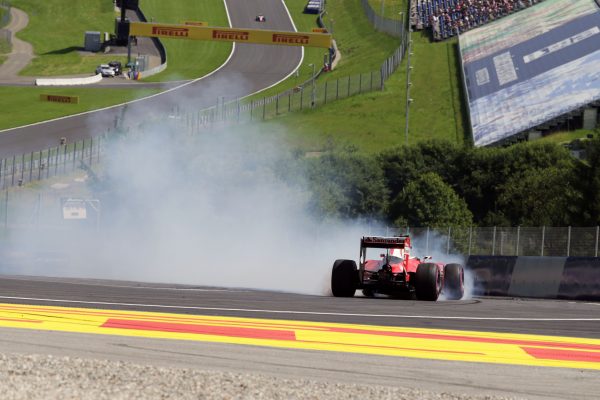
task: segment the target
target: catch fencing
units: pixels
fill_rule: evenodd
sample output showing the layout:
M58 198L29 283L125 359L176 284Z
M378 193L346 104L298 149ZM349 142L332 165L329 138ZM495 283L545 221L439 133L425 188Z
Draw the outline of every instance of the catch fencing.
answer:
M400 46L383 62L378 70L320 82L316 79L323 71L319 71L314 77L290 89L278 94L260 99L239 99L227 102L218 100L214 106L202 110L176 109L171 110L165 115L153 115L156 120L173 122L177 130L184 130L189 134L196 134L215 125L224 125L266 120L288 113L314 108L358 94L384 89L385 82L403 61L408 43L406 30L402 30ZM82 162L100 160L104 141L115 132L109 131L104 136L19 155L0 160L0 188L4 189L73 172L79 168ZM123 133L121 128L116 130Z
M404 17L402 12L402 18L398 19L393 19L387 18L379 14L373 9L368 0L361 0L361 3L367 17L376 30L383 32L395 37L403 37L405 33Z
M419 249L426 252L434 251L449 254L505 256L599 257L600 227L543 227L475 227L413 228L387 228L381 234L391 235L409 233L413 239L413 244L418 245Z
M70 174L82 168L90 167L100 162L103 146L106 140L106 136L96 137L71 143L66 143L41 151L0 159L0 188L4 189L16 186L22 186L26 184L59 176Z

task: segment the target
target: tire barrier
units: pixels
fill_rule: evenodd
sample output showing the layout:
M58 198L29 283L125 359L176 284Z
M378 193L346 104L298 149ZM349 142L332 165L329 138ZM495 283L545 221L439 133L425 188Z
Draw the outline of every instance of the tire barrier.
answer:
M473 294L481 296L496 296L527 297L553 299L588 300L600 300L600 258L592 257L527 257L505 256L469 256L467 263L467 270L473 280Z

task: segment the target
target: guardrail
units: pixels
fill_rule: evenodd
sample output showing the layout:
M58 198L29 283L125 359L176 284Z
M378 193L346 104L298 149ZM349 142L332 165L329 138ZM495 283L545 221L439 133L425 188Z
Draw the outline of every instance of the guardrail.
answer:
M496 256L470 256L466 263L466 284L472 288L472 294L482 296L501 296L580 300L600 300L600 258L592 257L518 257Z
M97 83L102 80L102 74L97 74L92 76L80 78L39 78L35 80L35 86L70 86L85 85Z

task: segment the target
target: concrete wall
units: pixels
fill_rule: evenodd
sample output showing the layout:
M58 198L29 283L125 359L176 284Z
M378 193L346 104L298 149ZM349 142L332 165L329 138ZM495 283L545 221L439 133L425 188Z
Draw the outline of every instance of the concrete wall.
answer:
M470 256L467 262L467 270L471 272L474 280L474 294L478 295L566 299L583 300L600 300L600 258L590 257L518 257L496 256Z

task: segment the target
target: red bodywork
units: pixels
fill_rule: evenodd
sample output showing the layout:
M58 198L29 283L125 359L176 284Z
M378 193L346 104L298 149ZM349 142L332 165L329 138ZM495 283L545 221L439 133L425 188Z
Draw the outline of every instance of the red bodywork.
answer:
M444 263L435 263L428 259L422 260L416 257L411 257L410 252L411 248L410 237L405 236L395 238L373 237L364 237L361 242L361 250L359 270L359 276L362 288L386 294L395 294L401 292L409 292L414 290L413 282L415 274L419 265L425 262L435 264L439 269L443 287ZM378 259L366 259L366 248L380 249L383 256Z

